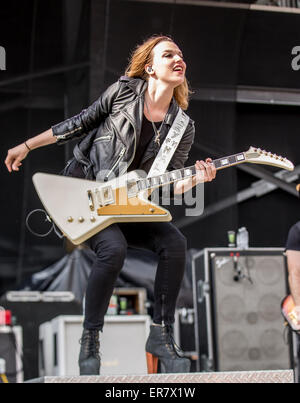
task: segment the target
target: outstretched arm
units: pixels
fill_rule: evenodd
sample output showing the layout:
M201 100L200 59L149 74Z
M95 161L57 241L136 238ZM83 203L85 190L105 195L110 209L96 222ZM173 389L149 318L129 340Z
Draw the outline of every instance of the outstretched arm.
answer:
M25 159L30 151L40 147L55 143L57 139L53 134L52 129L50 129L36 136L29 139L25 142L20 144L12 149L8 150L7 156L5 160L5 164L9 172L15 171L19 171L19 167L22 165L21 161Z
M75 116L55 125L50 129L38 135L27 140L26 143L23 143L9 150L5 160L5 164L9 172L15 171L19 171L19 167L22 165L21 161L25 159L29 152L34 149L50 144L56 143L61 144L76 137L86 134L90 130L98 126L100 121L104 119L111 111L112 104L118 93L120 86L120 82L118 81L110 86L92 105ZM29 149L27 148L26 144L28 145Z

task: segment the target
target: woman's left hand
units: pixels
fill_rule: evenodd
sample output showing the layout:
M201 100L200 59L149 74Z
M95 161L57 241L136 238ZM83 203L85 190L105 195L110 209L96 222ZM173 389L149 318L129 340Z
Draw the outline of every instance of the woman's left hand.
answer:
M204 182L211 182L216 176L216 169L213 163L211 158L207 158L205 161L201 160L202 161L196 161L195 165L196 171L196 177L197 183Z

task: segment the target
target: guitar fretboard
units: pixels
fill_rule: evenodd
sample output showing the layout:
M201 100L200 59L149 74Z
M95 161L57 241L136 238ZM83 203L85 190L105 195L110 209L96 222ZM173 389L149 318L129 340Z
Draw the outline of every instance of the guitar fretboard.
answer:
M139 179L138 181L129 181L127 185L129 193L136 193L143 190L152 189L169 184L174 183L174 182L192 177L196 175L196 169L194 165L192 166L173 171L164 173L164 174L148 178ZM231 166L236 165L245 161L245 157L244 153L240 153L233 155L214 160L212 162L217 170L225 168Z
M245 157L244 153L237 153L239 154L232 155L228 157L224 157L219 159L214 160L213 163L215 165L216 169L221 169L230 166L235 165L241 163L245 161Z

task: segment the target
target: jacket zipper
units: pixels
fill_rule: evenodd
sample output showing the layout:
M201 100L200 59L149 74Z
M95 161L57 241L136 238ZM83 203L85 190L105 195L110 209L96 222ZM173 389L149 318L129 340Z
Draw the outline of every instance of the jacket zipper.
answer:
M115 168L118 164L125 153L126 149L125 145L120 152L117 160L112 167L106 176L105 175L104 181L108 181L108 179L111 174L114 170Z
M162 294L161 298L162 302L162 312L161 310L162 316L162 326L165 326L165 319L164 321L165 317L165 294Z
M94 140L94 143L101 142L99 141L111 140L112 136L113 135L109 135L100 137L99 138Z
M65 139L70 135L80 130L82 130L82 126L79 127L74 129L73 130L60 135L55 136L58 138L56 139L60 139L64 140Z
M125 111L121 111L130 122L132 124L134 131L134 151L132 155L132 157L130 161L127 165L127 171L134 159L134 158L136 151L136 129L134 123L131 119L131 118ZM123 171L122 174L124 173Z

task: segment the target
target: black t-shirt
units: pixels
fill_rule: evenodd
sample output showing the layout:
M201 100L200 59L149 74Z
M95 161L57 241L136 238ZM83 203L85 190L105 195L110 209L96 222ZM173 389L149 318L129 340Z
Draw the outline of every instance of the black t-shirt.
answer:
M155 137L155 135L153 127L151 122L144 115L142 125L139 142L136 147L136 151L135 156L133 161L130 165L130 171L132 171L140 168L140 165L145 152L151 140L154 141ZM160 128L161 124L161 122L155 122L156 128Z
M286 250L291 250L300 251L300 221L293 225L289 231L288 238L286 244Z

